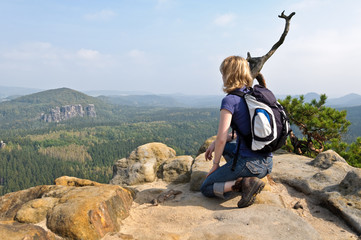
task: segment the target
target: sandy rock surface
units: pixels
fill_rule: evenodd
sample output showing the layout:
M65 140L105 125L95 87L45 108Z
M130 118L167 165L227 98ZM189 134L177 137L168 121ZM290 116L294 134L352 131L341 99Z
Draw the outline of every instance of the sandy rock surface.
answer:
M206 198L199 192L190 191L190 184L169 184L163 181L134 186L139 191L130 211L130 216L122 222L121 230L117 233L107 234L102 240L129 239L263 239L297 239L312 239L335 240L358 239L357 235L342 220L326 209L318 205L318 200L313 199L302 193L279 183L270 182L257 198L256 203L248 208L240 209L236 207L240 197L236 196L228 200L212 199ZM172 199L156 206L150 202L160 194L171 189L183 192Z
M359 234L361 234L361 169L350 166L338 154L331 150L319 154L315 159L289 154L283 154L275 156L274 161L274 170L271 175L276 182L280 182L292 187L308 195L308 196L318 200L318 204L322 205L331 210L346 222Z
M359 219L357 206L359 185L354 183L351 179L359 179L359 170L351 167L333 152L327 152L314 159L292 154L276 154L274 158L274 172L264 180L267 186L257 197L255 204L247 208L241 209L236 207L240 197L236 195L227 200L205 198L199 191L201 180L210 168L209 162L204 161L204 154L200 154L193 163L191 181L183 184L173 184L160 180L150 183L132 186L138 192L131 209L129 217L122 222L121 230L117 233L107 234L103 240L126 239L253 239L275 239L279 240L300 239L344 240L359 239L357 228L358 223L353 224L344 216L330 211L336 203L329 202L337 199L345 199L350 202L346 193L340 193L340 189L347 189L355 198L351 206L345 207L340 211L354 210L347 216L351 219ZM167 200L154 204L154 199L171 191L182 192ZM335 194L341 195L336 199Z

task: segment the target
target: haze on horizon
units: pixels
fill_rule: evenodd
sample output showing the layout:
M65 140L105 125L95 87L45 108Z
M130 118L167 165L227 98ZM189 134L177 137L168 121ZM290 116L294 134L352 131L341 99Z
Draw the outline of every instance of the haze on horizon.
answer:
M264 55L278 40L284 28L284 20L277 17L284 9L286 15L297 12L292 19L289 33L285 41L265 65L262 71L270 88L277 94L304 94L310 92L325 93L330 97L337 97L352 93L361 94L361 72L357 70L361 57L361 2L356 0L283 0L271 1L263 0L255 2L232 0L227 1L153 0L112 0L98 1L92 0L64 1L46 0L29 1L23 0L2 0L0 4L0 26L2 30L2 37L0 41L0 86L51 89L65 87L81 91L100 90L147 92L159 94L181 93L185 94L216 95L222 94L219 66L223 59L230 55L239 55L245 57L248 51L255 57Z

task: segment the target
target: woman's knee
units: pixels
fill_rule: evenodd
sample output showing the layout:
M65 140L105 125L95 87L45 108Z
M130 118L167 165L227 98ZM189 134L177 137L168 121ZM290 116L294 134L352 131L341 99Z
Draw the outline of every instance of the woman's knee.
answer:
M209 197L214 197L213 188L213 186L211 185L207 185L203 184L200 189L201 192L204 196Z

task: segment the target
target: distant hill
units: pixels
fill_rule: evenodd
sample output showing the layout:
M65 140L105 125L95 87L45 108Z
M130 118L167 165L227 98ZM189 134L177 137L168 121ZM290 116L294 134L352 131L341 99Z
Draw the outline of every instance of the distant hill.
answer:
M153 94L148 92L130 91L108 90L93 90L89 91L84 91L83 94L98 98L109 103L126 106L141 106L146 107L150 106L163 107L194 107L198 108L209 107L214 107L218 108L220 106L220 102L224 95L223 94L217 95L194 95L172 94ZM47 92L40 89L15 87L0 86L0 102L13 100L14 99L25 95L42 92ZM336 108L359 106L361 105L361 95L352 93L338 98L328 98L325 105ZM319 100L320 94L313 92L303 94L307 103L315 99ZM287 95L276 95L276 97L283 100ZM301 95L292 95L292 97L298 97ZM67 88L59 88L63 90Z
M355 94L348 94L348 95L338 98L328 99L327 101L327 105L331 107L337 108L338 107L349 107L360 106L361 104L361 95Z
M130 106L143 107L178 107L185 106L173 98L168 96L150 95L130 95L128 96L99 96L98 98L113 104Z
M304 97L304 101L309 103L310 102L314 99L318 100L320 98L320 94L312 92L309 93L303 94L302 94ZM289 95L279 95L275 94L276 98L279 99L284 99ZM298 98L302 95L291 95L292 98Z
M222 98L226 95L213 95L205 96L201 95L197 96L196 95L192 96L184 95L174 95L173 97L179 102L188 107L192 107L201 108L203 107L210 108L210 107L219 108L221 104Z
M168 95L137 94L135 95L105 95L99 96L99 98L110 103L121 105L132 106L145 106L168 107L187 107L206 108L213 107L218 108L224 95L210 95L206 96L200 95L180 95L182 94ZM361 106L361 95L355 94L350 94L343 97L337 98L328 98L326 101L326 106L335 108L346 107ZM314 99L319 100L321 95L316 93L312 92L303 95L306 102L310 102ZM279 99L284 99L287 95L275 95ZM301 95L292 95L293 98L299 97Z
M315 99L319 100L320 96L321 95L313 92L310 93L308 93L304 95L305 101L306 102L310 102L314 99Z
M135 91L127 91L109 90L90 90L88 91L84 91L85 94L95 97L102 96L120 96L137 95L155 95L149 92Z
M357 106L353 107L341 108L336 108L340 110L345 110L347 111L347 115L346 117L351 123L350 127L349 127L347 135L343 138L346 140L344 141L351 142L355 141L357 137L361 137L361 106Z
M19 97L11 101L13 103L38 104L43 105L43 104L51 106L55 106L71 104L88 104L92 102L99 102L100 100L96 98L92 97L80 92L67 88L61 88L57 89L48 90L28 95Z
M325 105L331 107L335 108L352 107L357 106L361 106L361 95L352 93L338 98L328 98ZM305 102L310 102L314 99L319 100L320 98L320 94L315 93L311 92L313 93L308 93L304 95L303 95L305 99ZM287 96L283 95L278 95L280 96L275 96L280 99L283 99ZM293 98L297 98L301 95L292 95Z
M142 107L187 107L204 108L208 108L219 107L223 96L199 96L181 95L137 95L115 96L99 96L99 98L110 103L114 104L130 106Z
M67 88L59 88L61 89L56 89L44 91L16 98L12 100L0 103L0 128L3 129L24 127L27 128L40 125L40 117L42 113L48 113L52 108L65 106L66 105L74 105L79 104L83 105L94 104L96 112L101 114L97 114L103 117L111 112L111 106L100 99L92 97L77 91Z

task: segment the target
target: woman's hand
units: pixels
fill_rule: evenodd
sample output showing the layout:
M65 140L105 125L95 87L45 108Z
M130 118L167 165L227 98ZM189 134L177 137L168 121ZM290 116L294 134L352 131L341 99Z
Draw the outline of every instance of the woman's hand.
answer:
M211 160L212 160L213 157L212 154L214 152L215 148L215 141L213 141L207 149L205 153L205 157L206 161Z

